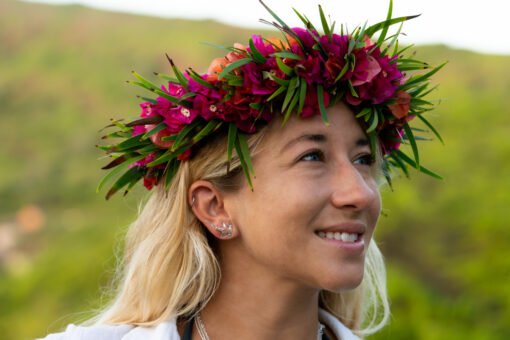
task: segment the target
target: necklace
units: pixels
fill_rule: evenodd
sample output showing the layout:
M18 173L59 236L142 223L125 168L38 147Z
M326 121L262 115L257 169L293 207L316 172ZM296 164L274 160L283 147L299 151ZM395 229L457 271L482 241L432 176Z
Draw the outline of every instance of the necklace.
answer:
M195 325L197 329L199 335L202 340L210 340L210 339L205 328L205 326L201 318L201 317L200 313L198 313L195 318ZM321 340L323 335L325 326L321 323L319 321L319 328L317 336L317 340Z

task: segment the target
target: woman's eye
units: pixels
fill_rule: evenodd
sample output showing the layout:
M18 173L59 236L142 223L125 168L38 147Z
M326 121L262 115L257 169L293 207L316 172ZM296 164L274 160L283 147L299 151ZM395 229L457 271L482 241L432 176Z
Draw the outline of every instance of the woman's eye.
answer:
M301 157L300 160L311 161L321 161L324 159L324 155L322 151L318 150L314 150L314 151L308 153Z
M374 157L372 154L366 154L364 155L363 155L357 159L355 161L356 164L368 165L369 166L373 164L375 162Z

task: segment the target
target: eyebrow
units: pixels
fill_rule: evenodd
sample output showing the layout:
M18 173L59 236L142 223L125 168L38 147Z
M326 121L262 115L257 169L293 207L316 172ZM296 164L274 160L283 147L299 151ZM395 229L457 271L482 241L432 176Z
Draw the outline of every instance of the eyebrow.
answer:
M291 140L280 150L280 154L284 152L286 149L295 144L304 141L311 141L316 142L323 143L327 142L327 138L325 135L321 134L305 134ZM365 146L370 145L370 143L367 138L362 137L362 138L357 139L355 143L355 146Z

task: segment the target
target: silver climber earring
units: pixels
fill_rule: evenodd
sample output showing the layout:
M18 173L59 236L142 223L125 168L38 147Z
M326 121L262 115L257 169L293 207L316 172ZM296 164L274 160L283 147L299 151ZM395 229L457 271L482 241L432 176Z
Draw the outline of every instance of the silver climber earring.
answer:
M192 202L191 206L194 206L195 202L195 197L193 194L192 198Z
M206 222L212 226L215 229L220 232L221 232L221 237L232 237L233 226L231 225L232 224L228 225L224 222L222 222L222 226L220 227L216 226L210 221L206 220Z

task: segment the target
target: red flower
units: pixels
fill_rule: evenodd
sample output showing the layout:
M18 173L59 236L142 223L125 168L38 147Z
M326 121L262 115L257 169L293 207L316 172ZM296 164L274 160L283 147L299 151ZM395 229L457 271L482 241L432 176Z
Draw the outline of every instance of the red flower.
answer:
M402 91L398 92L397 91L396 98L394 99L395 103L393 104L389 104L388 107L391 111L395 117L400 119L406 117L407 117L410 107L411 97L409 93Z

